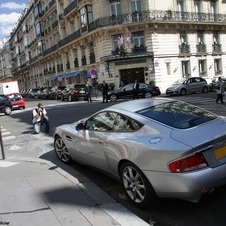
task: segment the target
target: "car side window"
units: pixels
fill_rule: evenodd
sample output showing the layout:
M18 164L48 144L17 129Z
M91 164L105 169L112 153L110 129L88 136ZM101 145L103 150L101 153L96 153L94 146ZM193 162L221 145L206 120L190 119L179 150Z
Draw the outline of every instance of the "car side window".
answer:
M128 117L124 115L118 114L116 118L114 123L113 130L118 132L125 131L123 132L130 131L135 131L141 128L143 126L135 120Z
M115 118L117 114L113 112L111 112L105 111L107 112L102 112L95 115L86 121L85 128L86 130L93 131L97 131L101 132L106 131L113 131L113 126Z

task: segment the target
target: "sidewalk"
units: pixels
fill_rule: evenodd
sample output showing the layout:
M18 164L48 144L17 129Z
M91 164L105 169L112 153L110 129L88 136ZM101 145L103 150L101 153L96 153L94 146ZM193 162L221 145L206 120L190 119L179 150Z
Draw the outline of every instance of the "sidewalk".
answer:
M54 161L47 161L43 156L48 155L48 152L53 150L52 143L52 138L46 137L42 134L37 135L42 139L32 139L33 134L27 134L15 139L14 142L9 140L3 141L6 160L0 160L0 186L1 190L0 199L0 225L21 226L92 226L106 226L146 226L150 225L142 220L115 201L86 177L72 168L68 167L66 171L54 164ZM44 151L41 145L45 146Z

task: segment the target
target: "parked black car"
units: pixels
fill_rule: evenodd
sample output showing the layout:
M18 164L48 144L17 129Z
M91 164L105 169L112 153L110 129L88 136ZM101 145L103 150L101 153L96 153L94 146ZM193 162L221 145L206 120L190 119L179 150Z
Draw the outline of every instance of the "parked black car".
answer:
M67 86L54 86L54 88L53 86L49 92L49 99L55 99L56 100L61 98L61 93L65 88Z
M70 84L68 85L67 85L65 89L61 92L61 100L64 101L65 99L69 99L67 100L72 101L76 100L77 101L82 98L82 99L86 100L87 98L86 92L85 89L85 84Z
M10 100L7 96L3 95L0 95L0 113L4 113L6 115L10 115L12 111L13 106L12 105Z
M134 83L131 83L119 89L111 91L108 92L108 99L111 101L117 101L117 99L124 99L128 98L132 99L133 97L133 91ZM139 83L139 92L138 94L140 98L151 98L152 96L156 96L161 94L159 87L150 85L145 83Z

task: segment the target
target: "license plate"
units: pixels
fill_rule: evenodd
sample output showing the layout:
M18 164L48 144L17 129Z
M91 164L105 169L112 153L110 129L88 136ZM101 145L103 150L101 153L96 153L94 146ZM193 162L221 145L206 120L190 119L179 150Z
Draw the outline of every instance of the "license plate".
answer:
M84 91L80 91L80 93L84 94L86 92Z
M220 159L226 156L226 146L224 146L220 148L215 150L214 152L215 156L216 159Z

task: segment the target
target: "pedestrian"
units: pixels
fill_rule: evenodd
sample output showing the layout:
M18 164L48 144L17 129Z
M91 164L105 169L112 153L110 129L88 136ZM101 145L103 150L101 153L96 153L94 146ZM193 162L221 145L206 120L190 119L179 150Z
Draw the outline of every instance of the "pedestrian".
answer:
M136 79L133 87L133 99L139 99L139 84Z
M219 76L217 83L216 82L216 87L217 97L216 102L217 104L220 99L222 105L224 103L223 100L224 90L224 86L222 80L221 76L220 78Z
M92 102L91 94L92 90L92 88L87 80L85 87L86 94L87 96L87 100L88 102Z
M106 81L104 80L103 79L102 88L103 102L102 103L106 102L107 104L108 100L108 94L107 96L108 93L108 89L109 89L108 87L108 83L104 82Z
M37 134L41 133L40 132L40 128L44 123L45 125L45 132L48 133L49 133L49 118L48 118L46 109L44 108L42 103L40 103L36 106L39 108L35 108L32 113L33 113L33 117L32 121L34 128L34 132Z

